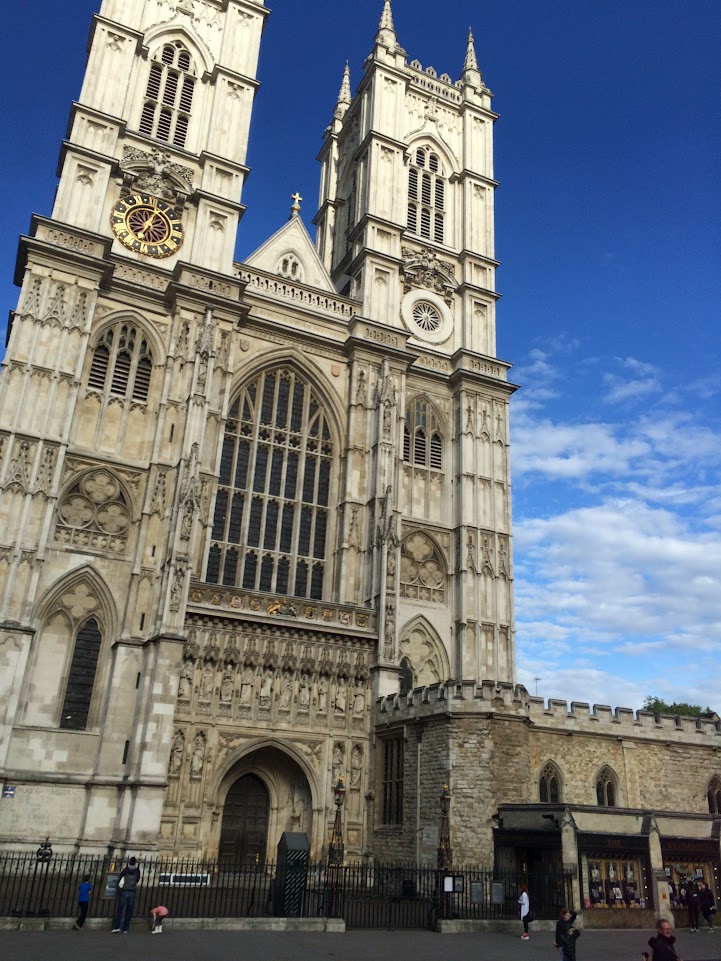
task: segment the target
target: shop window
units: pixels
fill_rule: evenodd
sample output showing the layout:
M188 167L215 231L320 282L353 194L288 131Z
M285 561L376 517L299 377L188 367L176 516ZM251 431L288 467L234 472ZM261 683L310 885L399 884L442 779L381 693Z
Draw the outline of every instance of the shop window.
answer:
M205 580L248 590L322 599L330 516L331 481L334 449L328 417L314 389L295 371L286 368L265 371L241 391L229 408L220 463L219 480Z
M618 794L616 777L609 767L604 767L597 778L596 785L596 790L597 802L599 806L616 807Z
M608 857L608 851L583 854L581 859L582 867L583 904L587 908L631 908L650 907L647 871L644 859L629 853Z
M386 738L382 743L383 753L382 811L383 825L397 825L403 823L403 734Z
M707 793L708 809L710 814L721 814L721 779L714 777L710 782Z
M561 782L560 773L555 764L549 762L544 767L541 772L539 780L539 800L543 803L559 803L561 800L561 793L560 786Z

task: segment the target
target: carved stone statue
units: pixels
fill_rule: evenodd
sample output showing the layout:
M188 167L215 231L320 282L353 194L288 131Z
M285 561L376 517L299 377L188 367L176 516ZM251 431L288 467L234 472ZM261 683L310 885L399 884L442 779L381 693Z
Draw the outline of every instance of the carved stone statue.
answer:
M270 669L266 669L261 682L260 693L260 703L262 707L270 707L270 702L272 690L273 673Z
M290 674L286 673L283 677L279 704L280 709L285 710L289 710L291 705L292 695L292 680Z
M170 755L169 768L169 773L174 774L179 773L182 763L185 742L184 735L181 731L177 731L174 737Z
M332 775L334 786L343 770L344 764L344 747L340 742L336 742L333 747L332 758Z
M322 676L318 683L318 712L323 713L327 712L327 700L328 686L326 678Z
M205 738L202 732L198 732L195 737L194 742L193 751L191 759L191 775L197 777L201 776L205 757Z
M253 675L253 669L249 666L247 666L244 671L242 678L240 697L240 704L244 706L250 706L252 699Z
M299 710L306 711L309 709L310 701L310 690L309 677L307 673L303 673L301 676L298 702Z
M351 786L357 786L360 781L362 771L363 755L362 749L360 745L356 744L353 748L351 754L351 775L350 780Z
M353 701L353 712L354 716L361 716L364 714L365 706L365 692L362 683L358 682L355 689Z
M207 663L204 669L200 689L200 698L203 700L211 700L213 692L214 672L213 664Z
M340 678L337 683L335 706L335 713L340 714L344 714L346 710L347 696L347 688L345 678Z
M194 672L194 662L190 659L186 659L183 664L179 680L178 697L182 699L189 699L192 692L192 683Z
M228 703L232 701L232 699L234 688L234 675L230 670L226 669L223 674L221 682L220 693L220 701L224 703Z

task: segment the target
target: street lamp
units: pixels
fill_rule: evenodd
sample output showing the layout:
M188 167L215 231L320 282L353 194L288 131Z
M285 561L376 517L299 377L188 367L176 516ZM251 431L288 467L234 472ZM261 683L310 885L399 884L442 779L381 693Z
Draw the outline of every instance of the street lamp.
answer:
M329 865L334 866L339 866L343 864L344 858L344 846L341 811L344 801L346 790L344 783L343 776L339 775L338 780L334 788L335 802L336 809L333 829L328 854Z

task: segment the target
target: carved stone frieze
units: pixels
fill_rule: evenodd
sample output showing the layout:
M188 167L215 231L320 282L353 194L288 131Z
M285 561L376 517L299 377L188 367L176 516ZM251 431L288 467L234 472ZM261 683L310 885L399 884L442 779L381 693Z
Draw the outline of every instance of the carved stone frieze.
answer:
M159 148L147 151L136 147L125 145L120 165L123 176L123 181L126 192L141 191L172 201L175 206L182 209L182 205L193 188L193 173L191 169L174 161L170 153Z
M411 248L402 248L403 263L401 269L405 293L415 287L431 290L441 295L447 304L451 304L453 296L458 284L451 266L438 259L435 252L426 250L417 251Z

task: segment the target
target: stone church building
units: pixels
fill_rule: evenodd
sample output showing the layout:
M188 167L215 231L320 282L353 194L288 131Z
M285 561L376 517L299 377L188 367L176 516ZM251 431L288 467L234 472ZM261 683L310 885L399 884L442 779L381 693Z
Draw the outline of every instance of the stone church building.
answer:
M16 279L21 291L0 379L0 773L0 847L33 850L46 834L58 851L159 853L247 861L271 860L283 830L306 832L314 858L325 856L334 812L334 786L343 775L346 856L434 860L441 788L449 782L455 859L525 871L565 866L575 873L576 896L589 907L670 906L689 875L718 885L721 820L721 731L718 723L532 698L515 680L509 414L509 364L496 357L493 132L495 118L470 35L459 78L421 65L400 46L388 0L355 87L346 69L320 152L320 193L313 240L300 219L297 195L288 221L243 263L234 262L259 49L268 11L260 0L104 0L92 24L86 76L61 149L58 188L51 217L35 215L20 243ZM268 136L270 119L254 120Z

